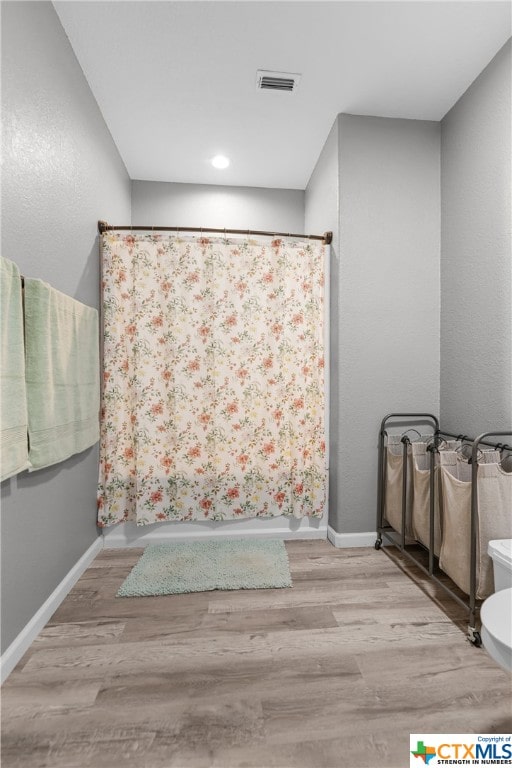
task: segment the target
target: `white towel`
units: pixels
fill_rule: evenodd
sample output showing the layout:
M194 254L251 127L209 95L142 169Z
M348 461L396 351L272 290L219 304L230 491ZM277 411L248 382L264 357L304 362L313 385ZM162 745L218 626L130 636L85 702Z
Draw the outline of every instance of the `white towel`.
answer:
M25 375L25 363L23 325L23 313L21 279L18 267L13 262L1 257L0 262L1 339L1 372L0 376L1 392L0 402L1 452L1 481L22 471L28 467L27 417Z
M56 290L42 281L26 278L25 283L26 371L30 457L31 469L39 469L62 461L96 443L99 438L99 358L98 313L96 309L87 306Z

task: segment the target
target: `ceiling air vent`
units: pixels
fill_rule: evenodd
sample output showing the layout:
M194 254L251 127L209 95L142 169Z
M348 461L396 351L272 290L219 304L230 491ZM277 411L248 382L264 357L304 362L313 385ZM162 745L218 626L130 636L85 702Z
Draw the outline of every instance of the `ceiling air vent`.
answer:
M296 90L301 78L301 74L289 73L282 73L263 70L257 70L257 89L277 91L292 92Z

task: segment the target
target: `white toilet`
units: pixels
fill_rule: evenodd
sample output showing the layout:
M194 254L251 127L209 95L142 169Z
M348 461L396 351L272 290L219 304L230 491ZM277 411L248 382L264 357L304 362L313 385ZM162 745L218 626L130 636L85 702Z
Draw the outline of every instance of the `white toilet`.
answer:
M507 671L512 672L512 539L489 541L488 554L493 558L494 578L496 591L484 601L480 611L481 625L481 637L484 648L495 661Z

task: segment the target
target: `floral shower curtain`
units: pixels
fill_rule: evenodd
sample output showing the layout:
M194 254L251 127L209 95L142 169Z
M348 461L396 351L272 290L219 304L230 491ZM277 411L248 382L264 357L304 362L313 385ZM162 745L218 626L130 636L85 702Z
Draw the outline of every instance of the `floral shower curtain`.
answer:
M323 271L325 246L311 241L170 237L155 234L139 236L107 233L102 236L103 276L104 354L98 524L104 527L122 521L135 521L140 525L170 520L220 520L247 517L284 515L321 517L325 504Z

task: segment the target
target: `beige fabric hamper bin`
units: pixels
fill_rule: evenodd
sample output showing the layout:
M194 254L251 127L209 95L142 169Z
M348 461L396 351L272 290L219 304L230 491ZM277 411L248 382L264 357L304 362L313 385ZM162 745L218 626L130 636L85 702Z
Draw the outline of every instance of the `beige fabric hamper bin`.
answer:
M440 553L440 567L466 594L470 592L471 489L471 466L455 452L440 453L442 508L442 539ZM500 454L494 451L483 451L480 459L477 478L478 514L476 525L476 599L485 599L494 591L493 566L487 551L489 541L496 539L512 538L512 473L505 472L499 464Z
M401 435L388 435L385 453L385 460L384 517L397 532L402 533L402 496L403 474L403 446ZM408 444L407 449L407 476L406 499L406 513L405 534L412 540L411 512L412 508L412 444ZM432 435L419 437L422 442L426 442Z
M430 547L430 454L428 449L430 443L421 441L412 443L412 476L413 482L411 524L414 538L428 548ZM441 540L440 508L441 502L439 470L440 464L439 456L442 451L453 451L461 444L457 441L442 442L439 448L439 453L435 453L434 484L434 554L439 557Z

